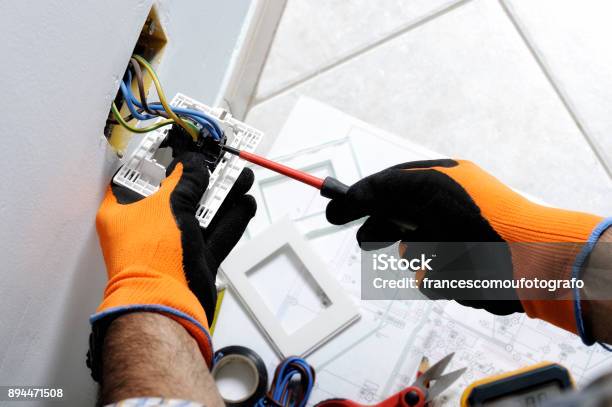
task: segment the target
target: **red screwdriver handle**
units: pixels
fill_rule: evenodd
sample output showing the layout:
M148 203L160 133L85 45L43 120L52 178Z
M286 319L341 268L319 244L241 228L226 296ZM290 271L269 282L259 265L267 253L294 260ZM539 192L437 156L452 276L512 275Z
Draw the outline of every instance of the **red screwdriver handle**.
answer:
M335 178L328 176L323 181L322 185L320 189L320 194L324 197L331 199L334 199L343 197L347 194L349 187Z

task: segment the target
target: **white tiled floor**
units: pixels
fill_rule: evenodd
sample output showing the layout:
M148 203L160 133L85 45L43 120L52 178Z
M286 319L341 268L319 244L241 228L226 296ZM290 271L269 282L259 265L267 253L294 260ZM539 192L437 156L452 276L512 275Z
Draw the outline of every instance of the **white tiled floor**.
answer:
M534 51L550 73L554 81L559 83L559 91L570 107L578 122L592 138L606 163L609 172L612 172L612 27L610 20L612 13L612 2L605 0L558 1L554 0L505 0L504 4L512 18L516 20Z
M415 22L448 6L458 0L381 0L377 1L363 0L317 0L313 1L296 0L290 2L286 8L260 81L258 97L266 97L296 82L316 74L318 70L335 63L353 53L366 47L371 47L379 41L402 31Z
M605 3L593 1L590 12L573 13L585 5L583 1L567 0L563 9L551 0L513 0L504 8L497 0L348 2L289 0L247 121L266 132L271 140L277 133L299 95L307 95L373 124L447 155L473 160L509 184L555 205L612 215L612 182L603 162L612 160L612 75L607 75L612 57L606 39L612 38L612 28L598 12L604 13ZM591 145L599 146L597 155Z

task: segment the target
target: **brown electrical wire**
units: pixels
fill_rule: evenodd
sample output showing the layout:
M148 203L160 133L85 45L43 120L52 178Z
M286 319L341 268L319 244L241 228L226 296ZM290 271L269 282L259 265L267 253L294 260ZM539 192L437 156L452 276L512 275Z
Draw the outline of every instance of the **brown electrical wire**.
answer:
M151 110L147 101L144 84L143 75L141 68L136 59L132 58L130 60L130 66L132 67L136 81L141 103L142 103L143 108L137 108L138 113L142 113L145 112L150 114L167 118L169 117L167 113L163 111L157 111ZM107 123L115 125L120 124L111 116L107 119ZM125 116L124 119L127 123L128 122L134 119L133 115L131 114Z
M154 115L158 115L167 118L169 117L166 112L161 111L157 112L150 109L147 102L142 71L138 62L135 58L130 58L130 64L133 68L136 79L138 89L141 103L143 107L145 112Z
M119 124L111 115L107 120L107 122L114 125L118 125ZM124 121L128 122L134 119L135 119L131 113L123 118L125 120ZM145 110L141 108L137 108L138 113L143 113L144 111Z
M141 107L135 109L139 113L145 112L151 115L169 119L171 115L176 123L187 130L191 135L193 131L193 137L199 137L200 130L190 117L168 111L169 107L167 106L162 94L160 84L158 83L154 72L146 60L142 59L142 62L156 84L156 88L160 97L160 102L156 102L150 105L147 101L144 83L144 76L137 58L132 57L128 66L128 70L132 68L135 77L140 99ZM107 124L116 125L121 124L125 127L129 127L126 122L136 119L132 113L124 117L119 117L119 111L113 103L114 114L109 114L107 120ZM154 110L150 108L154 104L163 106L165 110ZM120 123L120 118L125 123ZM131 86L131 83L127 86Z

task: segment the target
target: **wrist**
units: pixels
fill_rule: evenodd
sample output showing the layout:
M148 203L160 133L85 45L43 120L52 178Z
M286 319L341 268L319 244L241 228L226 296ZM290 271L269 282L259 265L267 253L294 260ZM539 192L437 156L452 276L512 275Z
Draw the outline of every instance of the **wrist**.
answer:
M582 271L582 278L584 282L584 288L580 291L582 316L584 321L584 331L591 334L592 339L587 337L587 342L593 341L593 339L610 344L612 341L612 326L607 322L612 311L611 291L612 283L612 227L608 227L606 231L602 234L588 258Z
M126 307L119 309L111 309L93 314L90 318L90 322L92 326L92 330L89 337L89 347L86 357L86 365L90 369L92 378L97 382L101 382L103 365L102 367L103 356L102 352L105 339L109 328L117 319L130 314L139 314L148 313L157 314L173 321L181 326L185 331L195 342L208 368L212 368L212 357L213 353L212 340L207 330L188 316L168 307L162 307L154 305L141 305L137 304L132 306Z
M612 218L608 218L608 222L610 225L603 224L602 227L603 231L594 246L588 258L585 262L583 274L585 278L590 275L597 273L598 270L602 270L609 269L612 264L612 250L609 249L612 247Z
M601 217L588 218L593 222L587 224L591 229L587 231L585 225L572 225L571 229L574 241L552 241L548 243L534 243L514 244L513 247L524 247L523 254L513 249L513 264L516 260L515 276L550 280L562 280L572 284L571 288L559 289L553 291L539 290L524 290L518 293L526 313L531 317L545 320L568 331L573 332L581 336L586 344L588 335L581 317L582 313L580 298L580 288L584 283L582 269L593 248L606 227L607 221Z
M182 325L197 342L202 353L209 366L212 362L212 343L209 333L209 323L204 310L199 300L189 288L186 282L148 268L134 267L127 270L117 273L108 283L104 293L104 297L95 314L90 317L91 324L95 325L115 318L126 313L139 312L153 312L165 315Z
M101 352L101 401L106 404L134 397L150 396L155 397L194 400L212 406L221 405L212 378L205 367L196 342L181 325L163 315L147 312L134 312L119 317L109 324ZM160 376L166 380L160 381Z
M577 258L574 267L574 274L581 277L585 282L584 290L575 289L574 312L578 333L585 344L590 345L597 341L612 342L612 331L605 322L598 327L597 321L607 321L610 312L609 289L612 283L609 273L612 267L612 221L612 217L607 217L593 231L587 243Z

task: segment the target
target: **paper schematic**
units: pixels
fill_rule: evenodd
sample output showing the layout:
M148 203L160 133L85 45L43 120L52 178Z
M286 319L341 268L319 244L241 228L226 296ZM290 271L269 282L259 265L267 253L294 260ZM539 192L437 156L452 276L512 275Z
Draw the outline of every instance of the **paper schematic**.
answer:
M542 361L556 361L568 367L579 386L601 372L612 369L612 355L597 346L587 347L576 337L547 323L530 319L522 315L498 317L483 311L463 307L452 302L412 301L360 301L360 252L355 239L358 223L341 227L329 225L325 220L324 212L327 201L312 188L281 178L266 170L253 168L256 173L256 184L251 192L257 197L258 212L248 229L247 239L254 239L282 216L291 218L342 286L360 307L361 319L307 358L317 371L316 384L309 404L333 397L348 398L364 404L379 402L413 382L419 361L424 354L433 362L452 352L456 353L449 370L466 366L469 370L437 401L437 405L457 406L463 389L470 383L480 378ZM314 100L302 98L298 102L268 156L320 176L332 175L348 185L364 176L401 162L438 158L442 156L401 138L389 134ZM237 344L251 347L263 357L271 374L279 359L265 338L231 292L227 292L214 337L215 348ZM286 278L282 286L275 286L273 279L263 286L276 303L285 305L277 309L277 317L287 314L287 307L310 307L301 296L287 290Z

